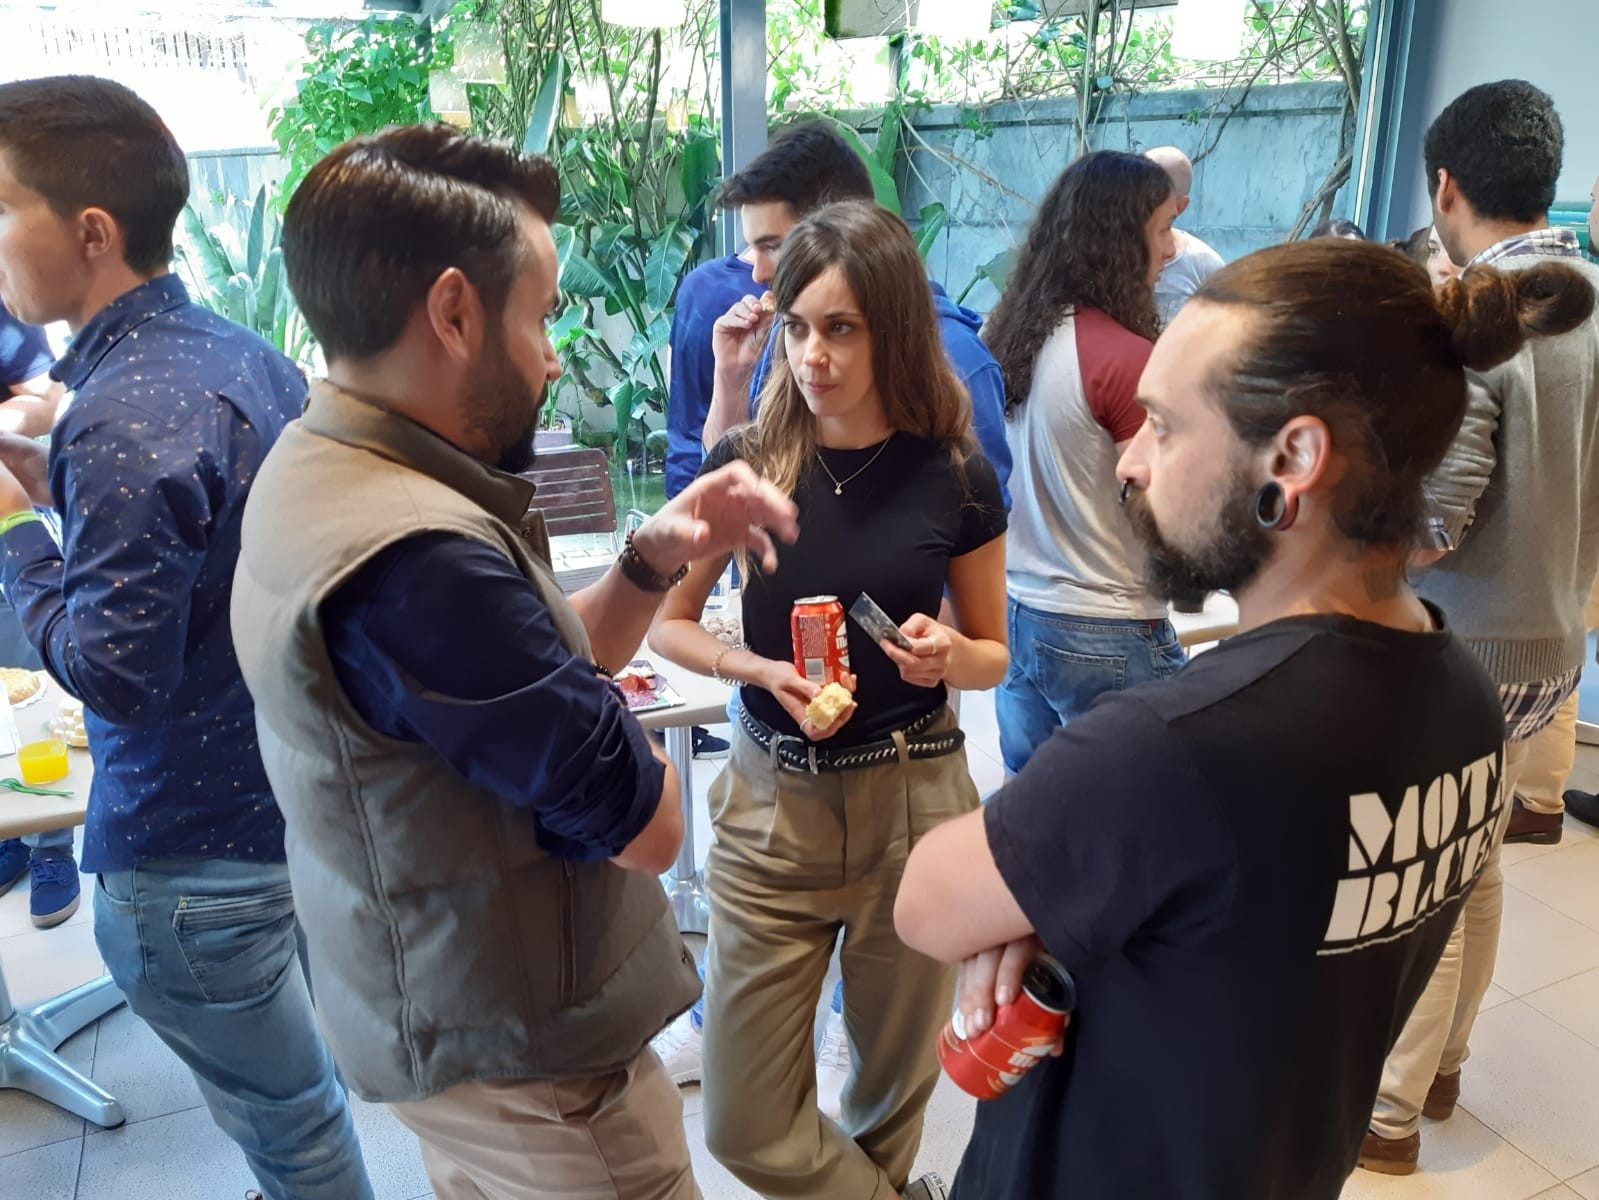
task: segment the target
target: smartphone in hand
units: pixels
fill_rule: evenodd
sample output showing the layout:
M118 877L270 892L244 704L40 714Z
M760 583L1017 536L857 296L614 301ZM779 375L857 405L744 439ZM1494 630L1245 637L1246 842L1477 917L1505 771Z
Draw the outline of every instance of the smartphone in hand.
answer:
M908 638L869 595L863 592L849 609L849 615L865 630L875 643L886 639L908 653L914 652L912 644Z

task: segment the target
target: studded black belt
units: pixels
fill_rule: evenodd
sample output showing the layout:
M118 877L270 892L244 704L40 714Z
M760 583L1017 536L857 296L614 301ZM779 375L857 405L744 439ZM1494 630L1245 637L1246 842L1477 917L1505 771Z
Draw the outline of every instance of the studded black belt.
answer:
M868 743L838 748L812 742L803 737L781 734L751 715L747 707L740 707L740 721L743 731L764 751L769 752L775 767L791 771L811 774L857 769L895 762L899 757L898 741L895 736ZM950 754L961 748L965 739L964 731L956 729L934 734L924 733L946 709L938 708L901 730L907 755L914 759L930 759Z

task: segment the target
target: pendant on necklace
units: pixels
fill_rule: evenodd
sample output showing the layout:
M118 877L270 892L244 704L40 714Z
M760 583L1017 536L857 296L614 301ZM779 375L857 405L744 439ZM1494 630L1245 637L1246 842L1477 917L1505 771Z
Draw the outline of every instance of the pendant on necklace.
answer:
M835 484L835 496L841 496L843 488L841 484Z

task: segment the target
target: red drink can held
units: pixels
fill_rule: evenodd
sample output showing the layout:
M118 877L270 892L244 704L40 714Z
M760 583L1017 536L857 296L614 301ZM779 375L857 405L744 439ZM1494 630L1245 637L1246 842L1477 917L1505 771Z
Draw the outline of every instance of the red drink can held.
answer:
M990 1030L966 1040L951 1021L942 1032L936 1048L944 1071L964 1091L980 1100L994 1100L1015 1086L1060 1041L1075 1003L1075 985L1070 975L1058 961L1042 954L1029 965L1023 980L1021 997L998 1010Z
M796 669L804 677L821 686L842 681L842 677L850 671L844 608L836 597L823 595L796 599L791 614L791 628Z

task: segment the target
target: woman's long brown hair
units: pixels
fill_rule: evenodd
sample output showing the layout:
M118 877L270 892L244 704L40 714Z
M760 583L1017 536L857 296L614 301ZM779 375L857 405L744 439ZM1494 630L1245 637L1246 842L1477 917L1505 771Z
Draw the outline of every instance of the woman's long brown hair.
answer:
M801 293L829 268L838 268L851 289L868 326L876 388L890 428L948 446L959 466L970 449L970 396L951 367L943 345L926 273L913 236L901 218L868 201L848 201L822 207L794 228L786 238L773 289L779 319L792 308ZM788 363L785 346L775 348L770 376L761 394L757 421L743 432L742 456L784 492L792 495L816 449L816 423Z
M1005 374L1007 416L1029 398L1037 354L1070 310L1079 305L1097 308L1130 331L1153 341L1159 332L1159 319L1148 277L1150 265L1145 225L1172 193L1172 182L1161 167L1140 156L1114 151L1094 151L1073 162L1054 183L1042 201L1015 270L985 328L984 338Z

